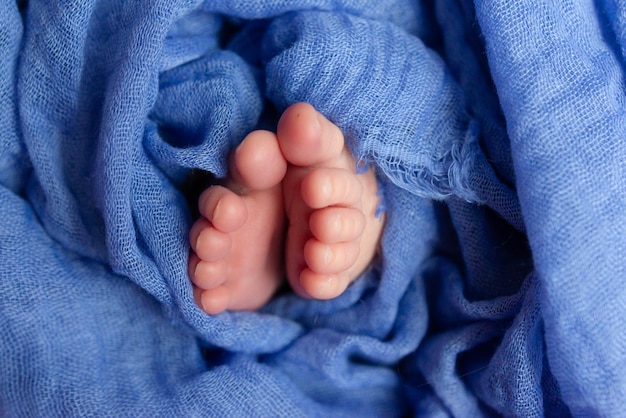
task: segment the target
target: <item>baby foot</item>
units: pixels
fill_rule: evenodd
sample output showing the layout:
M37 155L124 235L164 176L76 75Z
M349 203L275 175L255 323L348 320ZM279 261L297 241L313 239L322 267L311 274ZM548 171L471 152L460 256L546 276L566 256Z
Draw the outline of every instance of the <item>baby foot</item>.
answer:
M362 174L356 174L356 161L345 144L343 135L339 128L308 104L298 103L288 108L283 114L278 125L278 141L283 155L289 164L283 183L283 192L288 222L285 268L292 289L301 296L322 299L334 298L344 292L348 285L368 267L376 253L383 226L383 216L376 217L376 210L379 203L377 181L372 168Z
M233 154L230 165L230 174L226 187L214 186L204 191L199 200L199 208L202 216L193 226L190 232L190 243L193 250L189 262L189 275L194 285L195 302L208 314L217 314L227 310L254 310L261 307L270 299L281 283L282 274L285 216L281 185L288 165L281 153L275 134L265 131L254 131L246 137Z

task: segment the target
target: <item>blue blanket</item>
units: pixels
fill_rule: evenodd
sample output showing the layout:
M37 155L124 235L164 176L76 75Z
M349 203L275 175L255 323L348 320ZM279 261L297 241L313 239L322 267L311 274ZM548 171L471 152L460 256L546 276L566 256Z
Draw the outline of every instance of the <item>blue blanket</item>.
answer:
M244 1L0 0L0 411L3 416L492 416L618 416L626 404L626 99L625 87L626 5L622 0L559 1L469 0L361 0ZM278 296L259 312L229 312L210 317L196 308L186 271L191 214L187 178L199 170L225 177L228 152L253 128L275 126L277 114L297 100L311 103L342 129L355 156L376 168L384 194L387 222L382 242L382 257L339 298L329 301L304 300L288 293Z

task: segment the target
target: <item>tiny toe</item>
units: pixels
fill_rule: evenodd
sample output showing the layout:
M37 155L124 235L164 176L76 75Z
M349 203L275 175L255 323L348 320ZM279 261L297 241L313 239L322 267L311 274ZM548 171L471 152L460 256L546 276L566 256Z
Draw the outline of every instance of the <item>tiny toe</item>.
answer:
M200 290L198 299L196 303L208 314L215 315L224 312L228 307L230 300L230 292L223 286L219 286L215 288L207 290Z
M204 261L215 261L223 259L229 254L231 246L231 239L230 235L212 227L208 227L201 230L196 240L191 242L192 249L194 250L198 257Z
M256 190L266 190L279 184L284 177L287 170L287 163L281 152L276 135L272 132L261 130L257 130L249 134L237 148L234 153L233 160L234 164L231 164L231 171L236 180L242 184L245 188Z
M199 201L199 208L200 212L214 227L223 232L233 232L239 229L245 222L247 218L247 208L241 197L236 194L232 191L222 186L212 186L205 190L201 195Z
M309 297L322 300L332 299L342 294L350 283L349 279L343 275L329 274L323 274L317 273L309 269L304 269L300 276L300 284Z
M333 205L350 206L357 204L360 201L362 192L362 186L355 174L345 169L328 167L315 169L303 178L301 186L301 195L306 204L313 209L317 209Z
M201 260L200 259L194 252L190 252L190 254L188 260L188 264L187 268L188 276L192 283L196 280L196 269Z
M327 244L331 244L356 240L361 237L365 228L365 215L359 210L354 208L334 207L329 207L313 211L310 216L309 221L309 227L314 237L318 240Z
M332 244L326 244L321 242L316 239L311 239L306 242L304 249L304 256L307 266L313 271L320 274L327 274L340 273L345 271L352 267L357 259L360 251L358 242L355 241L343 242Z
M212 227L210 222L205 218L199 218L192 226L188 234L190 246L195 250L196 245L201 232L207 229Z
M208 262L199 260L193 267L193 271L191 272L190 277L193 283L200 288L205 290L215 288L221 285L225 282L227 275L227 266L225 260L220 260L212 262Z
M279 143L283 154L289 163L298 166L308 166L320 164L333 159L340 155L344 145L344 138L340 129L327 119L312 106L306 103L296 103L285 110L280 118L277 129Z

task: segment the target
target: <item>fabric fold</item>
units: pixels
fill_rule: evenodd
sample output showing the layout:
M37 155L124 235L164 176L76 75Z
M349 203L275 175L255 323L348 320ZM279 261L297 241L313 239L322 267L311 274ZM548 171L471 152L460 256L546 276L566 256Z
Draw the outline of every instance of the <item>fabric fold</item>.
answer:
M623 66L607 41L595 2L569 2L557 4L538 2L514 6L508 2L493 2L488 5L479 2L477 8L478 19L487 40L486 44L494 80L499 92L511 139L513 159L517 176L517 187L535 265L542 290L541 307L544 321L547 357L565 402L573 415L613 415L622 409L619 401L626 385L623 375L613 373L622 368L626 355L623 344L625 331L620 319L626 302L622 281L625 269L622 254L626 207L623 194L624 186L624 115ZM603 384L589 386L589 378ZM603 342L590 349L590 341ZM608 18L619 22L616 14ZM602 312L602 320L598 320L597 312Z
M533 2L448 0L434 4L415 0L197 1L0 1L0 209L0 416L130 415L135 416L371 416L616 415L625 401L624 352L626 296L622 286L626 204L624 178L624 6L620 1ZM307 300L283 290L259 311L207 315L195 305L187 271L188 239L197 192L188 176L201 172L220 180L228 175L228 154L252 129L274 129L281 110L298 101L307 101L340 127L359 165L374 167L385 200L386 222L377 258L341 296L330 301Z
M523 228L514 191L498 179L479 146L480 124L466 113L464 96L439 56L414 37L392 25L339 13L298 12L275 19L267 34L266 62L267 96L281 109L297 101L309 101L342 129L353 152L364 163L373 163L396 185L424 197L441 199L454 195L472 202L490 204L519 229Z

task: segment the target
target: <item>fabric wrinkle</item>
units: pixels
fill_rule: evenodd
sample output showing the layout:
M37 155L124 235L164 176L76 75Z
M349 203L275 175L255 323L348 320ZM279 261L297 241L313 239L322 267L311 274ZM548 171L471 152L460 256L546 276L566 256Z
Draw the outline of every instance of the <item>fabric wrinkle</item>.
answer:
M143 416L616 416L626 399L624 310L626 299L623 283L626 224L624 77L625 4L613 0L578 2L446 0L434 4L415 0L104 1L0 0L0 203L3 215L0 233L0 416L138 415ZM376 170L386 222L377 259L342 295L330 301L306 300L282 291L259 311L207 315L195 305L187 270L188 236L200 187L189 181L200 172L218 183L228 175L228 155L253 129L274 129L281 111L298 101L308 102L340 128L359 166Z

